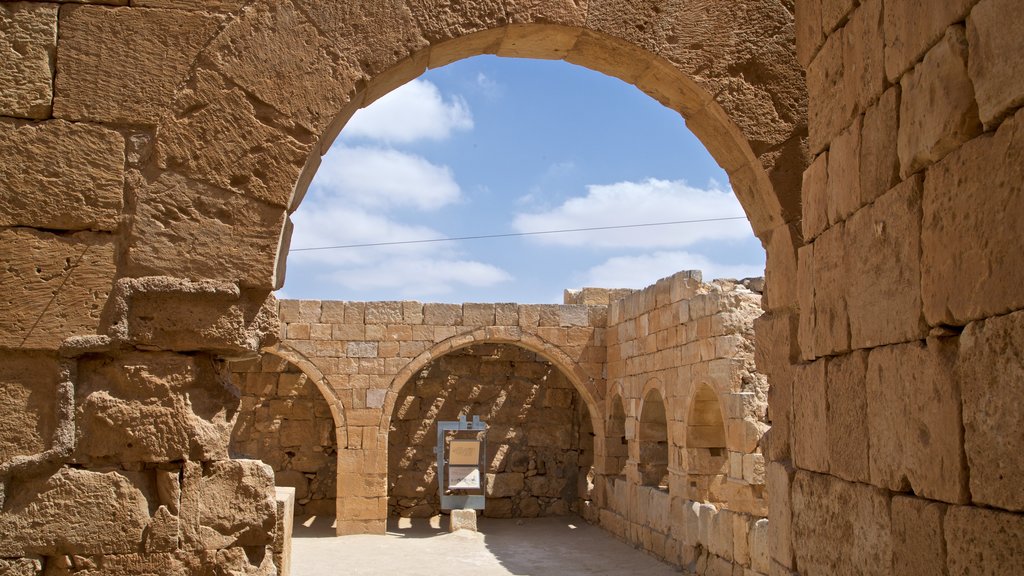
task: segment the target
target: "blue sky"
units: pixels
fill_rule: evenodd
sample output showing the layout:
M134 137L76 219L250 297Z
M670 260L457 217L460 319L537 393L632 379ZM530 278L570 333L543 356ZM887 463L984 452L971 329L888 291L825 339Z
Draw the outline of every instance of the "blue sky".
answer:
M294 218L293 249L301 248L637 224L743 215L725 175L675 111L669 110L627 83L568 63L479 56L430 71L356 113L326 156ZM291 251L285 286L279 296L314 299L548 303L561 302L563 289L590 286L640 288L682 269L703 269L705 279L762 275L765 255L746 220L492 239L314 251Z

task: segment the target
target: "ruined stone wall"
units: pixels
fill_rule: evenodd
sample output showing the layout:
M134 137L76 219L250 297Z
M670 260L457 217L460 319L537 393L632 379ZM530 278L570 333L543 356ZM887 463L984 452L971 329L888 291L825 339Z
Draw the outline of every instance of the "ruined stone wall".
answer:
M1024 166L1024 77L1022 73L1024 12L1014 0L965 0L925 3L900 0L797 2L798 56L807 68L810 166L804 174L802 236L798 262L798 325L782 317L766 318L765 338L787 337L798 362L790 369L773 362L768 483L771 501L772 557L778 572L904 574L1013 573L1024 560L1024 494L1017 481L1024 466L1020 429L1024 398L1024 254L1021 250Z
M336 512L337 447L336 428L330 407L311 379L293 364L272 354L264 354L261 358L231 363L232 381L240 391L239 415L232 428L230 449L232 457L262 460L274 469L275 486L295 487L294 515L334 516Z
M412 517L430 516L440 512L435 454L437 421L477 415L489 426L487 437L487 495L484 516L503 518L563 515L579 511L578 497L587 497L587 476L593 457L593 442L587 410L565 375L537 354L512 345L482 344L449 353L429 363L403 388L396 403L389 439L388 490L390 515Z
M606 458L608 476L601 478L607 491L607 507L599 512L601 526L666 560L703 573L706 568L716 573L732 573L734 568L767 575L767 500L761 438L766 430L767 378L755 370L753 322L761 313L761 295L734 281L701 282L701 272L682 272L611 303L609 309L607 414L613 419L617 403L622 404L622 426L608 425L605 446L626 445L625 459ZM649 441L652 425L667 444L666 481L656 482L645 479L645 469L650 463ZM664 415L652 418L644 413L649 410L663 410ZM746 283L759 288L760 282Z

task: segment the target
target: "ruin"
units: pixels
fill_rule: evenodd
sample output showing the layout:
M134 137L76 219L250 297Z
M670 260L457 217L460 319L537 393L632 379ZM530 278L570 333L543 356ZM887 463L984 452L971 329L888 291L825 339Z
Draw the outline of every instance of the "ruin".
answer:
M379 532L388 513L432 505L405 494L389 504L390 429L402 430L423 369L514 352L556 368L575 393L567 448L551 457L562 470L525 491L509 476L511 513L573 510L659 556L708 574L1011 574L1024 565L1024 452L1019 425L1024 413L1024 227L1024 141L1016 122L1024 122L1024 13L1014 0L749 0L715 3L692 0L528 0L334 2L322 0L0 2L0 287L0 574L276 573L286 541L289 500L275 498L275 469L309 510L336 507L339 533ZM276 302L270 292L282 285L293 212L322 156L352 113L429 68L480 54L563 60L621 78L677 112L724 170L767 254L765 293L742 316L753 323L755 349L739 323L691 322L736 308L735 289L686 294L695 279L683 274L625 298L536 309L518 306ZM277 462L256 439L284 449L302 422L316 429L317 444ZM541 495L572 478L571 453L576 452L575 494ZM281 410L282 424L271 433L263 410ZM510 457L502 473L520 474ZM592 454L580 438L593 432Z

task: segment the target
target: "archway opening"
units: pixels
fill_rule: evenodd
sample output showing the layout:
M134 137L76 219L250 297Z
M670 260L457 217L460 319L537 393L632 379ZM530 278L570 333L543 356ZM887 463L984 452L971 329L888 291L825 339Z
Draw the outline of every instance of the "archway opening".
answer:
M610 400L610 413L606 427L606 462L609 475L620 477L624 476L629 454L629 448L626 430L626 416L622 396L616 393Z
M686 432L686 449L689 498L695 501L707 501L713 499L713 487L722 481L725 475L728 461L728 453L726 449L726 435L724 421L718 397L714 390L706 384L700 384L693 397L688 417Z
M668 471L669 451L667 422L665 406L660 392L656 390L650 390L643 400L638 427L637 439L639 448L637 464L641 485L654 487L664 490L668 490Z
M429 362L404 385L396 399L388 439L388 513L393 518L426 518L441 514L435 454L437 422L457 420L460 416L478 416L488 424L485 517L503 518L576 515L589 504L594 442L589 411L570 379L543 356L513 344L479 343L447 353Z
M230 457L262 460L273 468L276 486L295 488L295 516L333 517L336 511L338 447L335 422L330 405L316 385L315 380L294 363L270 353L263 353L256 359L230 362L231 380L241 394L239 414L231 433Z

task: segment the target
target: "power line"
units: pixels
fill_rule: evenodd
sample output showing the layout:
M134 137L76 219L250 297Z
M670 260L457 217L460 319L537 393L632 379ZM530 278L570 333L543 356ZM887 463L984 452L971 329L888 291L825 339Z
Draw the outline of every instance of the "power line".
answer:
M726 217L638 224L619 225L527 232L469 236L446 238L424 239L329 246L298 248L291 248L291 252L360 248L444 242L486 239L545 235L578 232L649 227L714 222L746 219L745 215L735 217Z

